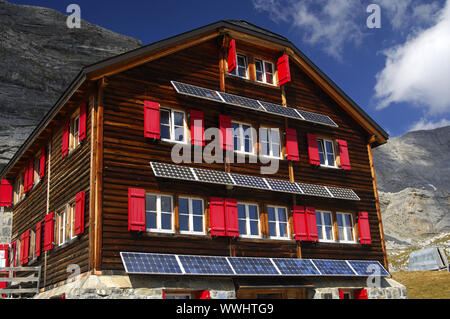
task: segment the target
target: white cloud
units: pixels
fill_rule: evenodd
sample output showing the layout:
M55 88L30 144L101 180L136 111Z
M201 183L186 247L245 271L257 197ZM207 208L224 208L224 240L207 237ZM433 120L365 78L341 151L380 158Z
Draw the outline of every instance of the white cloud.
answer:
M408 131L429 130L447 126L450 126L450 120L444 118L439 121L434 122L423 118L409 127Z
M418 33L410 38L403 44L384 51L386 62L384 69L376 75L377 83L375 87L375 96L379 102L376 109L382 109L394 103L407 102L420 107L425 107L429 114L442 114L450 111L450 91L449 87L450 79L450 0L447 0L445 8L441 10L438 20L435 25Z

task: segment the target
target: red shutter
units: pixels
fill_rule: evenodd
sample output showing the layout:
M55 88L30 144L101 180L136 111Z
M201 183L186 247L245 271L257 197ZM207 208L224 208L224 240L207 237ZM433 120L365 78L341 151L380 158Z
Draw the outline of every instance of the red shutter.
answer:
M339 299L344 299L344 293L343 289L339 289Z
M8 207L12 206L12 195L13 187L10 181L3 179L0 183L0 207Z
M286 54L279 58L277 64L278 76L279 84L280 86L285 84L291 81L291 77L289 63L289 58L287 54Z
M351 168L348 150L347 142L344 140L337 140L337 141L339 148L340 156L340 160L341 168L345 170L350 170Z
M371 243L371 239L369 221L367 212L359 212L358 215L358 226L359 230L360 242L362 244L370 245Z
M33 161L32 159L28 161L27 167L25 172L24 185L24 192L27 193L32 189L34 180L34 172Z
M354 298L357 299L368 299L368 297L367 290L365 289L359 289L354 291Z
M64 125L62 139L62 156L63 158L68 155L69 149L69 121L66 121Z
M308 240L310 241L314 241L314 242L318 241L318 234L316 216L315 208L311 207L306 207L306 217L308 232Z
M298 144L297 133L295 129L291 129L287 128L286 131L286 143L287 159L293 161L299 161L299 149Z
M222 149L224 150L228 150L233 151L233 138L231 120L231 116L219 115L220 138L220 144Z
M219 198L211 197L210 200L210 220L211 236L226 236L225 217L225 201L223 198Z
M75 206L74 235L81 235L84 231L84 225L85 205L85 192L81 192L76 195Z
M148 101L144 101L144 136L147 138L160 139L160 104L155 102Z
M200 291L196 293L196 299L211 299L210 295L210 291Z
M237 200L235 199L225 199L225 218L226 230L225 235L231 237L239 237L238 211L237 208Z
M145 190L141 189L129 188L128 191L128 231L146 231L145 214Z
M42 146L41 151L40 159L39 164L39 175L41 179L45 176L45 172L46 156L46 150L45 146Z
M79 142L81 143L86 137L86 125L87 119L86 121L87 106L86 102L83 102L80 106L79 126Z
M44 239L44 251L48 251L54 248L54 221L55 213L53 212L45 216L45 220Z
M40 256L41 250L41 238L42 222L38 222L36 226L36 230L35 237L36 235L35 242L35 256L38 257Z
M237 58L235 41L236 40L232 39L229 44L228 51L228 72L231 73L237 66Z
M23 235L23 241L21 246L23 251L23 264L27 264L29 260L29 256L30 238L30 230L27 230Z
M205 146L204 133L204 116L203 112L195 110L191 110L190 113L191 137L192 145Z
M23 262L24 258L24 234L25 233L21 234L20 239L20 243L19 260L19 265L21 266L25 263Z
M320 160L318 148L318 142L317 137L315 134L307 133L308 150L310 162L310 164L315 165L320 165Z
M308 238L305 208L302 206L294 206L293 209L293 223L295 236L295 240L300 241L306 241Z

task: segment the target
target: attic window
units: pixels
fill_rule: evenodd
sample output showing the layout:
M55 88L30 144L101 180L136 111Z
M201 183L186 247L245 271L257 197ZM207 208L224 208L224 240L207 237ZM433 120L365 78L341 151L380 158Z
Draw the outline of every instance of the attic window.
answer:
M247 56L241 54L237 54L237 66L230 74L243 78L248 79L248 61Z
M273 63L266 61L258 59L255 59L255 61L256 81L263 83L274 85L274 68Z

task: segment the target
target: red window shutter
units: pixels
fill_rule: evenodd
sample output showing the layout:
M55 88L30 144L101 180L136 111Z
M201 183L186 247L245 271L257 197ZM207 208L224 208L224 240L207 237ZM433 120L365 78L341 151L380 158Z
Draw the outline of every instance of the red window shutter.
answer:
M311 207L306 207L305 212L306 210L306 216L308 232L308 240L310 241L314 241L314 242L318 241L318 234L316 216L315 208Z
M354 291L354 298L357 299L368 299L368 297L367 290L365 289L359 289Z
M196 299L211 299L210 295L210 291L200 291L196 293Z
M146 231L145 214L145 190L141 189L129 188L128 193L128 231Z
M28 161L26 172L25 170L24 189L25 193L29 192L32 189L34 180L34 172L33 161L32 159Z
M62 139L62 156L63 158L68 155L69 149L69 121L66 121L64 125Z
M155 102L148 101L144 101L144 136L147 138L160 139L160 104Z
M318 146L318 142L317 137L315 134L307 133L308 150L310 162L310 164L315 165L320 165L320 160Z
M0 207L11 207L12 205L12 195L13 187L10 181L5 179L2 179L0 183Z
M227 58L228 64L228 72L230 73L234 71L234 70L237 66L237 58L235 41L236 40L232 39L229 44L228 51L228 60Z
M340 160L341 168L345 170L350 170L351 168L348 150L348 146L346 141L344 140L337 140L338 145L340 154Z
M360 242L361 244L370 245L371 243L370 227L369 222L368 213L366 212L359 212L358 215L358 226L359 230Z
M39 163L39 175L41 179L44 178L45 174L46 155L46 150L45 146L42 146L41 151L41 153Z
M55 213L53 212L45 216L45 220L44 239L44 251L48 251L54 248L54 221Z
M294 206L293 209L293 223L295 236L295 240L300 241L306 241L308 240L308 236L306 218L306 214L304 206Z
M191 110L190 113L191 137L192 145L205 146L204 133L204 116L203 112L196 110Z
M339 299L344 299L344 293L343 289L339 289Z
M36 226L36 230L35 237L36 235L35 242L35 256L38 257L40 256L41 250L41 238L42 222L38 222Z
M75 206L74 235L80 235L84 233L84 225L85 205L85 192L81 192L76 195Z
M211 236L226 236L225 211L225 201L223 198L219 198L212 197L210 200L210 220Z
M19 256L19 264L21 267L24 263L23 262L24 243L23 245L24 241L24 234L21 234L20 239L20 245L19 249L20 247Z
M284 55L278 59L277 65L278 75L279 84L280 86L285 84L291 81L291 77L289 63L289 58L287 54Z
M295 129L291 129L287 128L286 131L286 143L287 159L293 161L299 161L299 149L298 145L297 132Z
M233 151L233 137L232 133L231 116L219 115L220 138L220 144L222 149L224 150L228 150Z
M231 237L239 237L238 211L237 208L237 200L235 199L225 199L225 218L226 230L225 235Z
M23 251L23 264L27 264L29 260L29 256L30 238L30 230L27 230L23 235L22 249Z
M86 102L83 102L80 106L79 126L79 142L81 143L86 137L86 127L87 119L86 121L87 115L87 106Z

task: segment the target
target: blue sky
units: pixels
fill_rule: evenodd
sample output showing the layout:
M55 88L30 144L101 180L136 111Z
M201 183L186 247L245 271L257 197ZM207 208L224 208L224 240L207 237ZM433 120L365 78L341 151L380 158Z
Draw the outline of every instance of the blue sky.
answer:
M65 13L68 5L74 2L81 7L81 17L85 20L116 32L140 39L144 45L223 19L242 19L287 37L301 50L394 138L414 129L429 129L450 124L450 34L450 0L279 0L229 0L225 1L181 0L148 1L134 0L123 1L53 0L48 1L28 0L6 0L13 3L49 7ZM366 21L373 11L365 12L369 4L377 4L380 10L381 28L368 29Z

